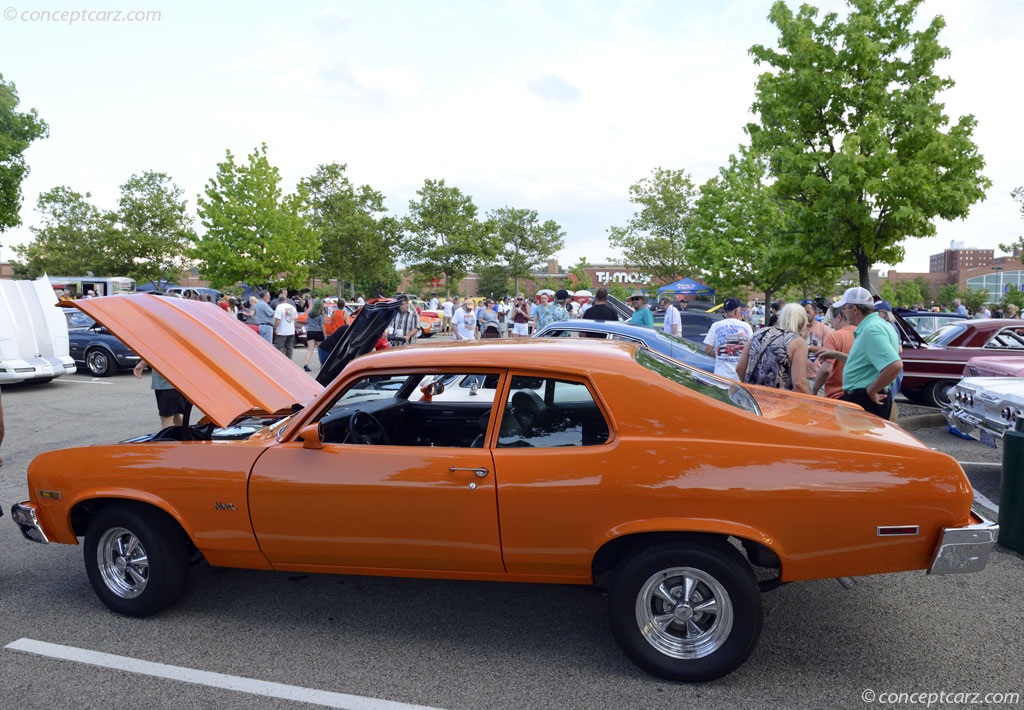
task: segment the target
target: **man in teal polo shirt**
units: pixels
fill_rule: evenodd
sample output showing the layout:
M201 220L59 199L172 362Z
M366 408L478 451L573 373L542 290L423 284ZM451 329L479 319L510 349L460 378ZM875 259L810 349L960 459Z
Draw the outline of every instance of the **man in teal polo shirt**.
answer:
M835 304L855 327L853 346L848 354L835 351L827 351L819 354L819 358L844 361L843 376L843 393L840 399L858 404L867 411L885 419L890 417L893 401L890 385L902 371L903 365L899 353L899 343L895 330L874 311L874 300L869 292L861 287L854 287L846 290L839 302Z

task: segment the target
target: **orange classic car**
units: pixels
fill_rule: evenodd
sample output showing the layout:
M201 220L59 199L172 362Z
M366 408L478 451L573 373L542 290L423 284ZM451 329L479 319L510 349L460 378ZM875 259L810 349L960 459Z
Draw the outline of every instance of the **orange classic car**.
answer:
M190 561L203 557L210 565L266 570L591 585L607 589L611 631L627 656L650 673L672 680L705 681L728 674L749 656L763 628L762 593L785 582L904 571L971 572L983 568L999 528L972 513L972 488L956 460L926 447L902 429L845 403L737 384L629 343L570 339L487 341L388 350L331 366L324 386L221 311L197 303L142 295L77 301L73 303L115 333L184 393L203 417L129 442L47 452L28 467L29 500L12 507L13 519L31 541L84 545L85 571L100 600L118 614L150 616L176 602L186 585ZM334 352L367 350L391 318L393 302L368 305ZM456 401L441 395L458 376L479 376L495 385Z

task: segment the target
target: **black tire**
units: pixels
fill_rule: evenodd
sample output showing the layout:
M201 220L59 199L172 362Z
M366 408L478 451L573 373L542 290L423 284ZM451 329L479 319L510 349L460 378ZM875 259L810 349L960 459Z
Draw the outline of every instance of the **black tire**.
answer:
M741 665L754 649L763 625L762 599L754 574L738 550L725 542L681 540L641 550L625 561L617 572L609 592L609 617L613 635L626 655L645 671L670 681L705 682L725 676ZM688 598L684 599L686 584L692 584Z
M951 405L951 401L949 397L949 392L958 382L954 380L943 380L929 384L924 391L924 403L931 406L941 409Z
M187 581L190 548L186 537L178 525L162 511L131 504L117 503L102 509L89 524L85 537L84 558L88 578L99 599L110 609L125 616L142 617L154 614L173 604L181 595Z
M113 375L117 368L117 363L112 353L102 347L95 347L88 350L85 355L85 365L87 370L95 377L107 377Z

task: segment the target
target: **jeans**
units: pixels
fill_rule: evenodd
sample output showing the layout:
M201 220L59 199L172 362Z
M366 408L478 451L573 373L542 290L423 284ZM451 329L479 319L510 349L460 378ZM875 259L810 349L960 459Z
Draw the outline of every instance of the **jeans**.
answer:
M259 335L269 343L273 344L273 326L269 324L259 324L258 327L259 331Z

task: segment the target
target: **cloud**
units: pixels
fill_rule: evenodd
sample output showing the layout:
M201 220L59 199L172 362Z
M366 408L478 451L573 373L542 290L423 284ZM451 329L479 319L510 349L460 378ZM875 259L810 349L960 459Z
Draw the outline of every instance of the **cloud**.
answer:
M321 13L314 21L314 25L321 34L326 37L334 38L344 34L355 24L351 16L344 15L332 8L325 8Z
M533 94L544 100L556 103L570 103L582 100L583 96L582 92L569 82L562 78L554 75L546 75L535 80L528 82L528 90Z

